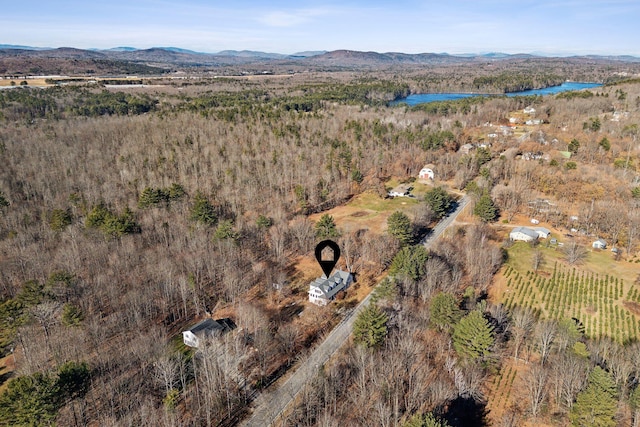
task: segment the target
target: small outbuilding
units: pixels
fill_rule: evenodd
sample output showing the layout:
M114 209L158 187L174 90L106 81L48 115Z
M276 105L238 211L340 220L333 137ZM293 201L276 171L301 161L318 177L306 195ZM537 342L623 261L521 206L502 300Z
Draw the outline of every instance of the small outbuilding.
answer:
M236 325L231 319L227 318L215 320L207 318L194 325L187 330L182 332L184 344L190 347L198 348L203 341L214 336L222 334L236 328Z
M419 178L422 179L428 179L433 180L435 176L433 169L428 167L425 167L420 170L419 174Z
M526 227L515 227L511 232L509 236L511 240L516 241L521 241L530 242L538 239L538 234L536 231Z
M595 249L606 249L607 245L606 241L602 239L598 239L592 243L592 247Z

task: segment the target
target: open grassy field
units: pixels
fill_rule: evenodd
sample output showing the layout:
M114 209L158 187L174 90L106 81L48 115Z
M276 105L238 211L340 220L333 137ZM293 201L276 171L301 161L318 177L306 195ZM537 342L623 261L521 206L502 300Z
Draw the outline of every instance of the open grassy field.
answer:
M640 286L633 284L640 271L638 264L626 261L614 261L609 251L591 251L580 265L572 266L565 262L563 253L559 248L539 246L544 262L537 272L533 272L532 263L534 250L529 244L518 242L509 249L509 258L498 278L491 297L497 302L501 302L510 308L517 306L528 307L536 311L543 318L563 319L574 318L581 322L588 337L595 338L607 336L623 344L640 338Z
M412 208L419 204L419 198L408 198L404 197L394 198L383 198L372 192L365 192L355 197L345 205L338 206L328 211L316 214L310 216L310 220L314 222L318 220L322 215L327 214L332 215L339 229L353 231L362 229L366 229L376 233L381 233L385 231L387 226L387 219L391 214L397 210L404 212L410 217L413 217ZM415 184L416 189L420 186L425 186L422 184Z

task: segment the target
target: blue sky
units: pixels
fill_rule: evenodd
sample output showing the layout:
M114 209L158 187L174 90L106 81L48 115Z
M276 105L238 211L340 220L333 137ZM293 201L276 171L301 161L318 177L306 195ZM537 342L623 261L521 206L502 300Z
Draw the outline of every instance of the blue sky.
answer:
M172 46L206 52L246 49L289 54L302 51L347 49L364 51L417 53L424 52L477 53L497 51L509 53L584 54L628 54L640 56L640 0L517 0L398 0L394 1L366 0L321 1L187 0L137 0L81 1L31 0L26 3L4 0L0 17L0 43L38 46L91 48Z

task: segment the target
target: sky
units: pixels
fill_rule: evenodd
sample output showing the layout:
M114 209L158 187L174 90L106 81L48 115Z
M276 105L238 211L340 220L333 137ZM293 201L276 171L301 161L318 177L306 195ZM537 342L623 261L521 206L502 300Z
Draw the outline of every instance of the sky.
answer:
M288 54L306 51L349 49L363 51L416 53L430 52L455 54L496 52L559 55L588 54L640 56L640 0L400 0L392 1L370 0L312 1L275 0L271 1L243 0L120 0L98 1L76 0L31 0L27 3L3 0L0 17L0 43L41 47L110 48L124 46L143 48L170 46L211 53L227 50L250 50Z

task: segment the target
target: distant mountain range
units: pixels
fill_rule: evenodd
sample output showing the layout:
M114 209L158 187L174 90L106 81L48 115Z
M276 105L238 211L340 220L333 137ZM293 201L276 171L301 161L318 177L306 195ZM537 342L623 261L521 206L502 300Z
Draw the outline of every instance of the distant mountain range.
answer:
M156 47L145 49L139 49L134 47L124 46L120 46L107 49L90 48L85 50L93 52L101 52L106 54L115 53L144 52L150 52L161 50L182 54L187 54L207 56L230 56L248 58L275 59L298 58L320 55L327 51L308 51L295 53L290 55L257 51L245 50L240 51L234 50L226 50L215 53L209 53L201 52L175 47ZM51 51L71 49L78 50L82 49L69 48L65 47L56 48L6 44L0 44L0 50L10 49L15 50L40 51Z
M117 47L109 49L78 49L70 47L52 48L44 48L4 44L0 44L0 60L9 61L41 61L54 58L58 61L68 59L88 61L121 61L165 69L183 66L188 67L210 67L244 65L267 66L265 65L327 67L335 68L350 67L370 67L430 65L465 63L476 61L501 61L514 59L547 58L551 57L529 54L508 54L497 52L452 55L447 53L430 53L410 54L398 52L390 52L384 53L347 50L299 52L291 55L245 50L226 50L216 53L205 53L174 47L157 47L146 49L139 49L132 47ZM590 55L586 56L561 57L565 59L576 59L592 61L611 61L640 62L640 58L631 56L605 56ZM8 72L13 67L6 67L4 72Z

